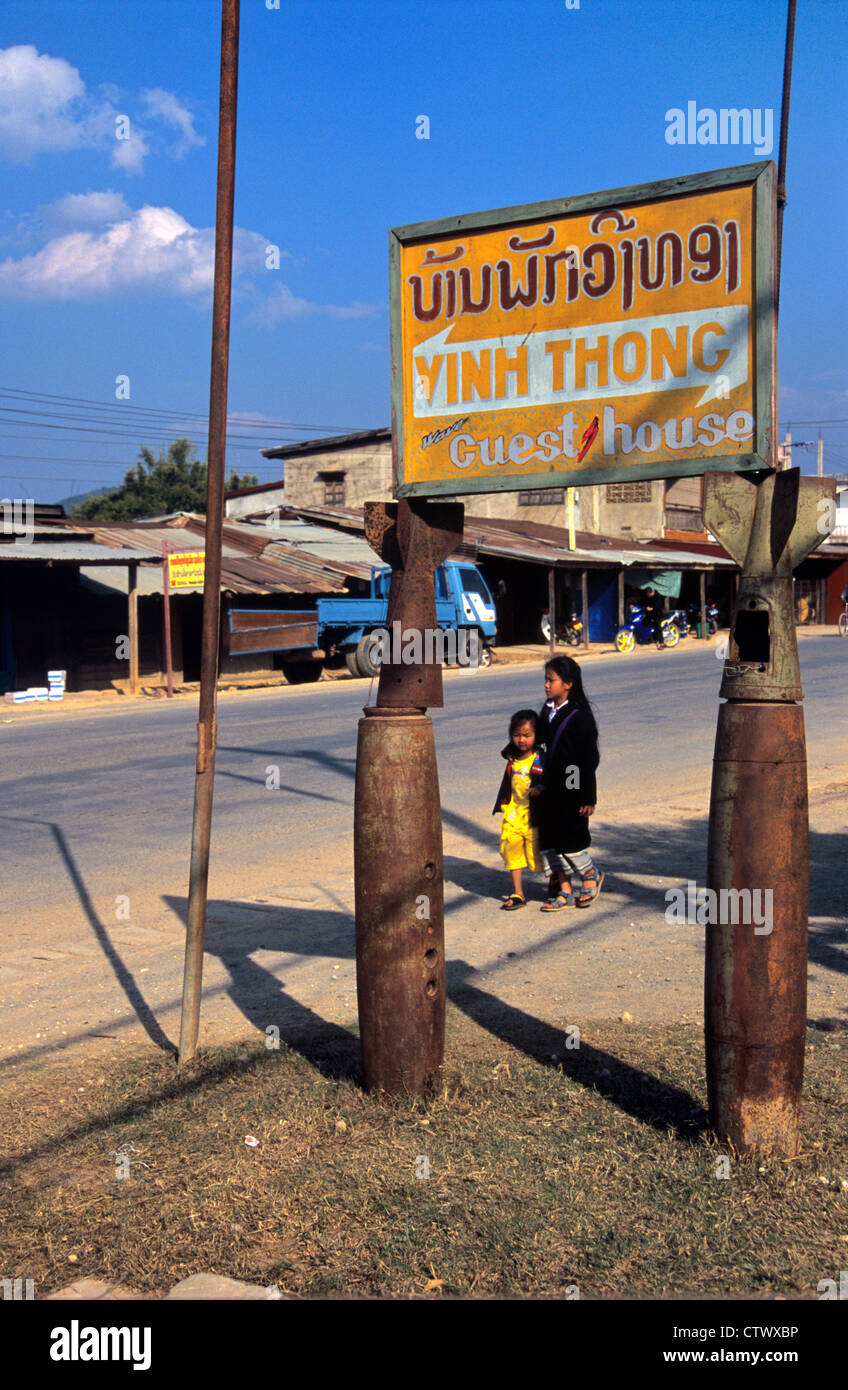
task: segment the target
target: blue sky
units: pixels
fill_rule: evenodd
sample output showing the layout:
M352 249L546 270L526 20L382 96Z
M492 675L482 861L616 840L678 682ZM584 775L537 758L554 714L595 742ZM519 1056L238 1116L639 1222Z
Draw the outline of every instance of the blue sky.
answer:
M756 149L667 144L665 112L688 104L773 109L776 161L786 0L581 0L577 9L560 0L278 0L242 1L236 193L236 255L230 365L228 465L270 479L279 472L257 450L280 442L390 424L387 230L394 225L634 184L770 157ZM220 25L219 0L4 0L0 13L0 493L47 501L119 482L143 443L155 449L188 432L205 458L210 344ZM840 0L799 0L790 128L779 349L780 420L793 422L793 438L814 441L822 425L827 472L848 472L848 366L845 349L846 122L848 7ZM129 376L129 400L116 400L116 378ZM416 139L416 117L429 118L429 139ZM806 470L816 468L813 449L794 455ZM279 267L266 266L268 245L279 247Z

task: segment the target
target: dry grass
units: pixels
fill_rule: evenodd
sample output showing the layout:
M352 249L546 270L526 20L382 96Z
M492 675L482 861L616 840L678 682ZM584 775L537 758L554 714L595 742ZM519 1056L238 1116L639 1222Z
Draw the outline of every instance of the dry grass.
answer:
M715 1176L719 1150L704 1130L702 1039L694 1026L586 1025L579 1050L566 1050L564 1035L544 1025L521 1046L509 1046L455 1013L450 1016L448 1063L439 1092L426 1102L367 1096L332 1058L320 1070L296 1051L252 1044L207 1052L187 1074L177 1074L173 1060L148 1053L118 1062L20 1069L0 1081L0 1123L7 1156L0 1168L0 1274L34 1278L39 1296L85 1276L163 1293L191 1272L210 1270L299 1294L560 1295L575 1283L585 1296L794 1293L815 1297L817 1283L848 1265L847 1116L848 1032L810 1030L802 1155L791 1162L736 1160L726 1181ZM114 1154L129 1146L130 1177L117 1179ZM558 1061L544 1050L558 1038Z

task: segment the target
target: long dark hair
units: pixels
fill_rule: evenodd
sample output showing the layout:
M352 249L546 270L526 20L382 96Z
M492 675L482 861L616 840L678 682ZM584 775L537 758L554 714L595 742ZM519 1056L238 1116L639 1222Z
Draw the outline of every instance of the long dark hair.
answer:
M563 655L550 658L545 664L545 671L551 671L565 683L570 683L569 701L586 713L591 724L593 734L597 739L598 733L597 719L584 689L581 668L573 658Z

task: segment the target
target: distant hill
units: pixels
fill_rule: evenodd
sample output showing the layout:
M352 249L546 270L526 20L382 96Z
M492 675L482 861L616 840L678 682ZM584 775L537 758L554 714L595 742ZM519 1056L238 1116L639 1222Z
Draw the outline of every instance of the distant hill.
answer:
M59 500L59 505L63 505L68 516L72 515L73 508L84 501L101 495L112 490L114 485L97 488L86 492L79 492Z

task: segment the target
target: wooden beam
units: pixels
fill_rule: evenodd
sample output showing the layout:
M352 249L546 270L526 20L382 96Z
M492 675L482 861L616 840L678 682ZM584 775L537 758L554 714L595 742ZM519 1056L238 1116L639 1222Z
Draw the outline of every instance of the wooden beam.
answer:
M556 639L556 600L555 571L552 566L548 571L548 613L550 628L549 648L551 657L554 655Z
M137 694L139 686L139 632L138 609L138 588L137 584L138 566L138 561L130 561L128 565L128 620L129 652L129 688L131 694Z

